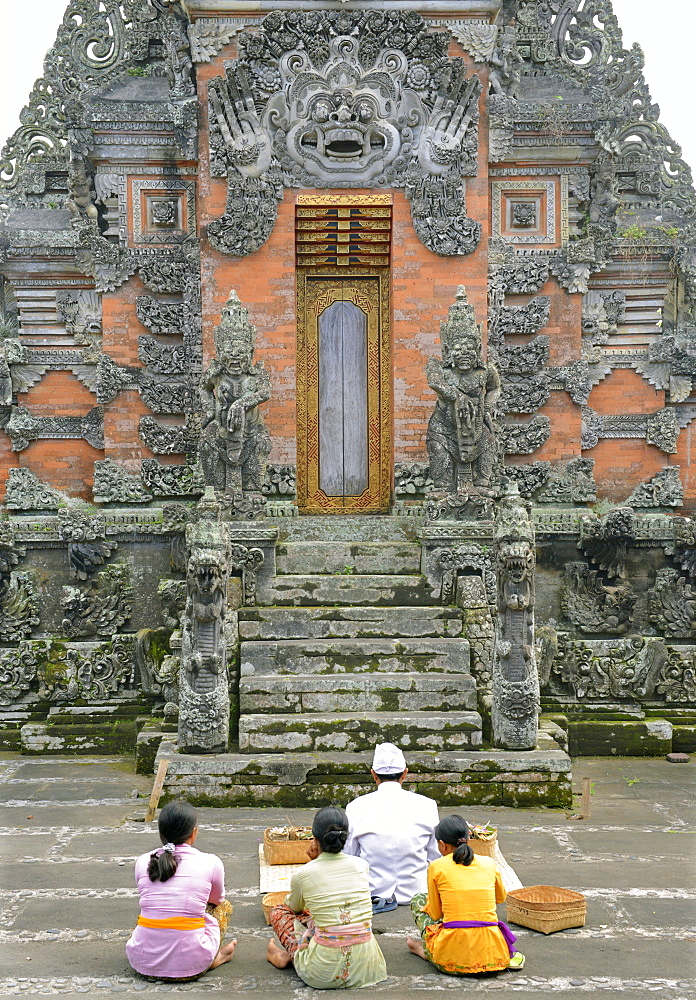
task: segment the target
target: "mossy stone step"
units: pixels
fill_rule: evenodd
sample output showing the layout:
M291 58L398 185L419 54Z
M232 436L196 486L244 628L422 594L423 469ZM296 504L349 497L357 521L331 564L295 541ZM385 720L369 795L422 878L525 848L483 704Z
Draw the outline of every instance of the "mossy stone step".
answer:
M473 748L481 745L481 717L476 711L442 713L424 712L380 712L350 713L241 715L239 722L239 745L242 753L286 753L290 751L367 751L379 742L388 741L406 748L441 751Z
M455 638L462 633L462 619L460 610L453 607L377 607L373 606L311 607L241 607L238 612L240 637L244 640L265 640L344 638Z
M352 574L416 574L420 571L421 548L419 543L406 541L392 542L296 541L291 541L277 544L276 561L278 574L303 574L308 573L348 575Z
M71 754L121 754L134 751L136 743L136 727L134 721L114 721L97 725L77 724L65 725L42 723L28 723L21 728L21 752L26 755Z
M476 687L473 678L468 674L454 676L393 673L372 673L363 675L347 674L336 676L258 676L241 678L240 687L240 708L242 713L303 713L432 711L443 712L477 709Z
M251 675L344 674L356 674L386 672L468 674L470 670L470 644L464 639L367 639L349 638L349 639L257 641L242 642L240 648L240 670L242 677Z
M656 718L638 721L630 720L623 721L577 720L570 720L568 729L569 745L570 756L662 756L672 751L672 741L673 731L671 723L664 719Z
M343 575L300 574L275 577L271 599L273 604L282 606L371 605L391 606L412 605L431 605L435 600L424 576L416 575L377 574L373 575Z

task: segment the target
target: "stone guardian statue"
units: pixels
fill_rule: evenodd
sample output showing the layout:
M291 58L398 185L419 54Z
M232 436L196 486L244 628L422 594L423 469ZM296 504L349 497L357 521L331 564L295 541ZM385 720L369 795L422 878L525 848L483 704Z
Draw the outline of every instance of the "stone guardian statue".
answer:
M438 397L428 427L426 441L430 462L430 473L435 489L449 493L492 487L500 450L500 436L495 421L495 406L501 392L500 378L494 365L483 361L480 325L476 321L473 307L468 303L464 287L460 286L447 320L442 322L440 332L442 359L430 358L426 366L427 381Z
M231 291L228 301L223 309L220 324L214 331L216 357L202 376L200 393L203 411L202 427L199 443L199 460L206 485L214 488L216 494L232 495L247 491L260 493L264 478L266 463L272 445L258 406L270 398L270 380L261 363L253 364L255 330L235 291Z

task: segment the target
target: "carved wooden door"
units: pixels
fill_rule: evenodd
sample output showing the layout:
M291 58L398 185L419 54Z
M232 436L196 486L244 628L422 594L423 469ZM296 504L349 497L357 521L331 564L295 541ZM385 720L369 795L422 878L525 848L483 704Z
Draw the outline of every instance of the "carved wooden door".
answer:
M298 324L298 504L307 513L344 513L388 510L390 499L391 453L389 342L385 319L384 280L381 274L349 277L304 275L297 278L301 285Z

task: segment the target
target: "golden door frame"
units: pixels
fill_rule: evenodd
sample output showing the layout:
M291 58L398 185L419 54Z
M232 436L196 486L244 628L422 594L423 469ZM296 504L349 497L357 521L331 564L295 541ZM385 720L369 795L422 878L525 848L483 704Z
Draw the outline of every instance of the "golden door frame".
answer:
M300 511L310 514L384 513L390 509L392 472L392 395L389 267L371 268L363 266L326 266L297 271L297 498ZM322 290L330 294L332 285L341 280L356 285L365 278L377 283L376 310L377 330L371 333L368 321L368 354L367 365L368 387L368 486L359 497L330 497L319 488L318 473L319 439L318 316L329 303L327 296L322 297ZM351 295L357 306L361 303Z

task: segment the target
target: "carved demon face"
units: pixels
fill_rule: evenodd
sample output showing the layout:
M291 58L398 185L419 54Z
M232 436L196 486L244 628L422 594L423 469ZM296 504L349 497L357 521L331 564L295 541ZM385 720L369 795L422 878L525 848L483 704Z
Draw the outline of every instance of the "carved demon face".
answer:
M527 540L504 541L499 550L499 561L510 581L514 583L520 583L531 577L534 569L535 559L534 552Z
M289 155L299 169L323 180L352 181L359 177L363 182L379 175L402 152L403 132L408 122L408 134L422 122L422 108L416 92L402 88L409 64L403 53L384 49L373 67L365 74L358 58L358 41L351 37L340 37L332 39L330 57L321 69L315 68L304 51L297 50L284 56L280 63L283 91L269 101L265 122L274 139L280 160Z
M189 583L201 594L210 595L223 586L224 573L220 564L218 552L209 550L199 550L190 557L188 565L188 574Z

